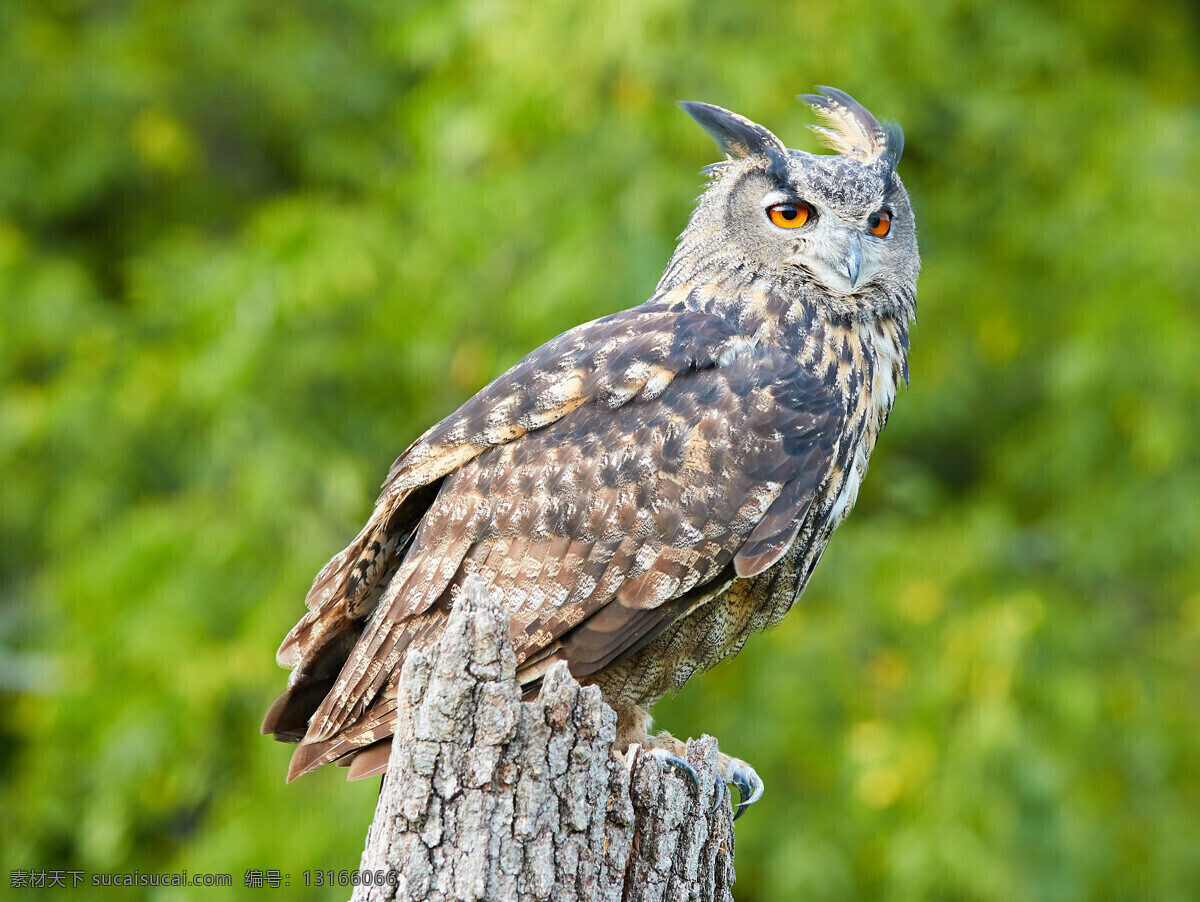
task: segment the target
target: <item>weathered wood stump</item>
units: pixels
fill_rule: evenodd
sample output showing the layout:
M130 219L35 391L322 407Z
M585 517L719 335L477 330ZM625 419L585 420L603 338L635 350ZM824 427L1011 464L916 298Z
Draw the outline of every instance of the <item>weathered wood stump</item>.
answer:
M612 752L617 719L594 686L581 688L562 664L548 671L538 700L523 703L515 678L516 664L504 612L479 581L470 581L457 601L442 637L427 651L409 653L400 678L398 720L389 766L361 862L361 872L387 877L355 888L355 902L402 900L425 902L580 900L603 902L722 902L733 899L733 835L730 806L716 776L716 741L710 737L688 742L687 758L700 776L699 793L687 778L636 748L620 757Z

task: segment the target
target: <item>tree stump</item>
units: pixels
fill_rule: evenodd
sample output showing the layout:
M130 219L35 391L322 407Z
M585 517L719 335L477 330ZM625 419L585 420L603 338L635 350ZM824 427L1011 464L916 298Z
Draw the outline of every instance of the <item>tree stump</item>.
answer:
M471 580L460 594L441 638L426 652L409 652L400 678L396 734L375 817L367 836L354 902L430 902L580 900L603 902L726 902L734 879L732 822L728 794L716 778L716 741L710 736L688 743L687 758L701 779L699 792L684 775L635 749L614 755L616 717L595 687L580 687L562 663L547 672L538 700L522 702L506 614L478 580Z

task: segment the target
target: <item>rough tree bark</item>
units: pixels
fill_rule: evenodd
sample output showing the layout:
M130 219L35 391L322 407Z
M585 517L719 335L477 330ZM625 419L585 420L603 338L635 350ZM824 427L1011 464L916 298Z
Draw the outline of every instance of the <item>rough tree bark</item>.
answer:
M613 754L616 718L595 687L581 688L562 664L549 671L537 701L521 702L506 616L480 583L472 580L462 594L439 641L425 653L410 652L402 668L395 742L361 863L362 873L390 873L394 878L356 887L354 902L465 902L469 900L596 900L600 902L726 902L734 879L731 811L726 792L716 778L716 742L710 736L688 743L687 757L701 779L699 791L678 771L639 751L625 753L626 761Z

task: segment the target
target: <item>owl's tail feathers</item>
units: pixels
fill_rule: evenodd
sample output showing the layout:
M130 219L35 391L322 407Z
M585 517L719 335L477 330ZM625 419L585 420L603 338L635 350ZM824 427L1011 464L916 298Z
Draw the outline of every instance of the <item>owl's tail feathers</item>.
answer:
M331 690L361 631L361 626L355 629L351 623L344 622L341 628L331 628L322 632L320 639L309 642L302 658L291 675L288 687L276 699L265 714L261 727L262 734L273 734L278 742L301 742L307 733L311 718Z
M289 632L277 650L276 660L283 667L295 668L290 682L292 686L315 675L314 670L330 670L329 664L318 668L317 664L328 658L329 646L337 644L347 653L353 643L338 642L349 630L355 641L362 628L362 618L369 610L374 588L390 557L394 558L395 537L389 537L385 527L373 519L347 548L334 557L318 574L306 598L307 612ZM337 665L339 669L345 658L345 654Z
M410 531L397 532L387 509L377 509L364 528L346 548L327 563L315 578L305 600L306 607L312 612L324 610L332 604L340 603L346 616L357 620L369 611L369 602L381 578L391 566L395 566L397 545L408 538Z
M351 758L344 761L338 761L339 766L346 766L350 769L347 774L347 781L354 781L382 774L387 770L392 746L391 737L381 740L357 753Z
M320 704L333 684L335 676L327 678L290 687L277 697L266 713L261 726L261 733L265 735L273 734L279 742L300 742L307 732L309 717Z
M397 702L394 692L386 693L356 722L328 740L302 741L292 756L287 777L288 782L325 764L336 761L340 765L349 767L348 780L360 779L385 771L392 738L395 728Z
M346 549L333 558L317 576L306 600L309 610L285 637L277 653L277 661L283 666L293 668L288 687L275 701L265 715L261 728L263 734L273 734L278 741L299 742L306 736L310 719L328 695L363 630L369 612L379 594L376 587L389 567L396 566L396 548L403 538L389 532L386 524L373 519Z
M310 670L306 663L325 642L328 635L350 626L354 628L356 640L366 619L378 602L389 578L405 554L426 510L440 488L441 479L406 493L381 501L365 527L345 549L330 560L316 576L305 600L308 612L285 637L277 652L277 661L282 666Z

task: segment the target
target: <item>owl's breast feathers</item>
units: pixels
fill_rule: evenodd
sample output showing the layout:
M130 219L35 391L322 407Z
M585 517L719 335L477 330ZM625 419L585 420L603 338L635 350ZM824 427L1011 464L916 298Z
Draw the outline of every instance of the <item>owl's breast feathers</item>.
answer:
M414 443L394 464L369 524L317 577L306 600L310 610L282 642L277 660L294 668L288 688L267 713L262 729L288 741L300 741L288 779L335 759L344 759L392 735L398 670L408 648L427 646L440 633L451 599L468 575L480 574L509 609L521 683L534 687L551 662L565 659L578 677L596 673L634 654L674 622L720 595L736 579L756 576L778 562L796 539L823 544L830 531L811 519L828 516L857 466L862 442L874 443L879 406L867 397L877 381L869 348L845 346L837 328L797 320L795 310L761 293L714 309L711 286L664 291L643 305L572 329L526 357Z

